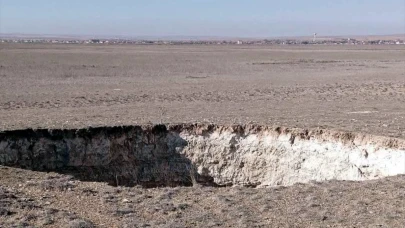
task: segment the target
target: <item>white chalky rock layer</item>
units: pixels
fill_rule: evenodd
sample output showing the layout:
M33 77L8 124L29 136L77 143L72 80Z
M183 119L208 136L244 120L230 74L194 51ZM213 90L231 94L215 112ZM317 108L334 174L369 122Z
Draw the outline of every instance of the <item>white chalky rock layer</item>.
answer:
M0 165L4 165L42 171L68 171L80 179L96 181L105 181L121 184L133 185L138 184L151 187L162 186L190 185L194 180L204 184L223 185L238 185L259 187L289 185L300 182L335 180L352 180L357 181L374 179L401 174L405 174L405 140L357 133L351 133L319 129L308 130L248 125L225 126L196 124L171 125L107 127L63 130L31 129L0 132Z
M260 187L281 185L286 186L296 183L304 183L312 181L339 180L349 180L358 181L374 179L401 174L405 174L405 148L389 148L377 142L355 141L343 142L339 140L323 140L316 137L307 139L298 137L291 140L293 135L289 133L276 134L273 130L243 135L231 131L223 130L201 135L192 134L184 132L179 135L188 142L188 146L181 151L196 167L200 174L213 177L216 184L223 185L247 185Z

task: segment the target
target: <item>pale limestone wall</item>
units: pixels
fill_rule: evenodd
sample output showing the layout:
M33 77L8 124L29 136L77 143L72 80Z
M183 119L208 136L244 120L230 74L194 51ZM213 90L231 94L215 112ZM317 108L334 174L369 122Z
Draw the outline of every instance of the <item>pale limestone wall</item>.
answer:
M332 180L368 180L401 174L405 174L405 144L403 140L360 134L321 130L309 130L252 126L179 125L164 127L143 127L139 126L70 130L57 131L37 130L28 130L0 133L0 164L28 169L62 171L71 170L80 178L103 181L117 181L122 184L140 184L149 186L160 185L176 185L191 184L192 170L196 169L196 178L199 182L220 185L238 185L264 187L268 186L289 185L300 182Z
M405 173L405 149L392 149L371 144L358 145L336 141L331 141L315 139L303 139L297 138L291 143L291 134L276 134L268 131L243 135L229 131L213 133L204 136L185 133L180 135L189 143L182 151L192 162L196 166L199 173L213 177L215 182L219 184L231 184L263 186L291 185L299 182L320 181L336 179L341 180L367 180L396 175Z

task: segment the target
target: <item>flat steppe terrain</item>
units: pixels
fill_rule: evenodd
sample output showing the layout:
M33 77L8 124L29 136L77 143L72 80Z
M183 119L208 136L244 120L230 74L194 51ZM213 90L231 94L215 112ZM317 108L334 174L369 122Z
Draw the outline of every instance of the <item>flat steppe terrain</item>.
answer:
M405 138L405 45L381 46L171 46L109 46L18 44L0 44L0 129L49 128L67 128L93 126L157 123L211 122L220 124L239 123L252 123L303 128L322 127L350 131L359 131L373 134Z
M77 128L94 126L166 123L211 122L221 124L242 124L251 123L290 127L311 128L318 127L386 136L405 138L405 45L387 46L144 46L0 44L0 130L35 128ZM105 183L85 182L63 174L37 172L0 166L0 227L260 227L401 227L405 222L405 176L400 176L365 182L331 181L323 183L297 184L293 186L261 189L232 187L218 188L204 186L165 188L113 187Z

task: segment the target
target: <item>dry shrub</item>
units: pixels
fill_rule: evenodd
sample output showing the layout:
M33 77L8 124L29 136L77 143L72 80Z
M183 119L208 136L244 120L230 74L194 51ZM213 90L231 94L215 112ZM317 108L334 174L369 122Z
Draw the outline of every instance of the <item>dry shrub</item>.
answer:
M41 188L45 190L54 190L65 191L76 186L74 185L73 181L73 177L69 176L58 176L56 177L51 177L50 179L42 181L40 183Z

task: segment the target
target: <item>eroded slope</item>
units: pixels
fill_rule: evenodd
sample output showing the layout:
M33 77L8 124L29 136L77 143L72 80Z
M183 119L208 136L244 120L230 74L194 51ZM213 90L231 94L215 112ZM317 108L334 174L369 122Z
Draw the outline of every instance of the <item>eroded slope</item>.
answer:
M288 185L301 182L332 180L368 180L401 174L405 174L405 142L399 139L315 129L311 130L294 129L247 125L224 126L197 124L181 125L132 126L61 130L28 130L3 132L0 136L0 163L4 165L46 171L57 171L72 174L84 180L106 181L115 185L128 185L161 186L190 185L194 182L219 186L235 185L263 187L267 186Z

